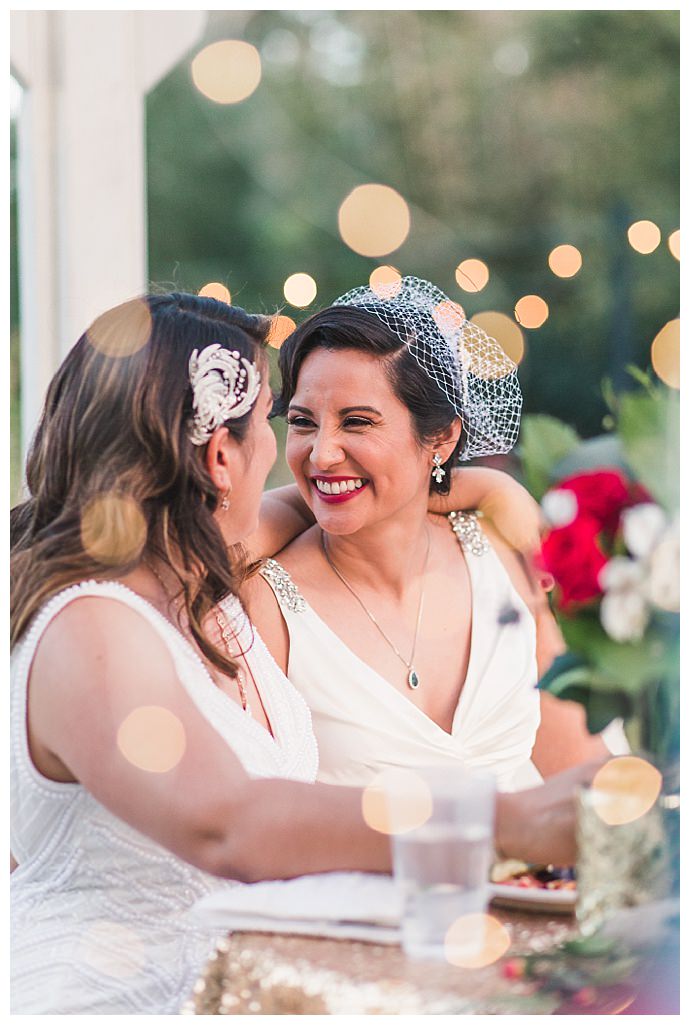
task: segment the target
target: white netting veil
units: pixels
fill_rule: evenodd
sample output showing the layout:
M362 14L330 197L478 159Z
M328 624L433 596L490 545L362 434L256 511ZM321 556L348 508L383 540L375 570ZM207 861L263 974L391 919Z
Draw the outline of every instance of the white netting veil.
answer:
M376 292L369 285L355 288L335 300L332 305L356 307L374 315L406 345L411 355L441 390L462 420L465 437L460 459L467 460L480 456L509 452L517 440L522 402L516 364L508 357L497 342L466 317L461 307L430 282L411 276L405 276L397 283L376 285Z

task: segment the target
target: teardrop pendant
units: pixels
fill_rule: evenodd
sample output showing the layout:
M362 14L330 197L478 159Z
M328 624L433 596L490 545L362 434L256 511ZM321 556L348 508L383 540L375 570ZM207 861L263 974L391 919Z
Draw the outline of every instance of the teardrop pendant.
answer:
M418 676L414 668L410 668L407 679L408 685L411 689L416 689L420 686L420 681Z

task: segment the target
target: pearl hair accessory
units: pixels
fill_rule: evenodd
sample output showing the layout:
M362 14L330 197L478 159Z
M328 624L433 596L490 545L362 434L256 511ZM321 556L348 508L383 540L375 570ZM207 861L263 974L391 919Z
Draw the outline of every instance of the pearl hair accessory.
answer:
M261 384L261 376L254 363L241 356L239 352L226 349L216 342L200 351L195 349L191 354L188 367L189 378L192 389L194 413L190 430L190 440L197 446L206 444L217 427L230 419L237 419L249 412L258 396Z

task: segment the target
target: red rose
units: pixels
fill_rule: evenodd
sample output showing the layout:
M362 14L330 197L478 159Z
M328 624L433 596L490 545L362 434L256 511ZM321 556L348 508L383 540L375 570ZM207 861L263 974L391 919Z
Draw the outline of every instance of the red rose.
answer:
M569 490L576 495L578 506L578 518L582 516L591 517L597 521L599 528L613 534L617 530L621 512L627 506L643 500L634 493L626 476L618 470L601 470L574 475L557 484L559 489Z
M571 524L550 531L542 543L540 560L544 569L554 576L558 589L558 604L565 610L575 603L587 602L602 593L598 580L599 573L608 560L599 546L598 538L601 528L600 522L592 516L580 514Z

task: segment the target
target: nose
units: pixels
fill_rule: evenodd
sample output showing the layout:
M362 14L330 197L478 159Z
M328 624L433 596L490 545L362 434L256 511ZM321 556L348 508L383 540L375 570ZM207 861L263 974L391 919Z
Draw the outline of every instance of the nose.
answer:
M342 447L333 431L321 429L313 436L310 458L310 462L315 471L325 471L343 462L344 454Z

